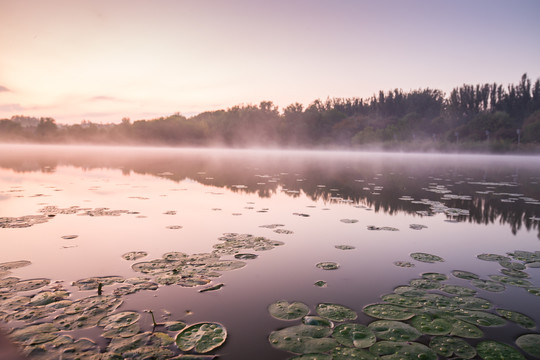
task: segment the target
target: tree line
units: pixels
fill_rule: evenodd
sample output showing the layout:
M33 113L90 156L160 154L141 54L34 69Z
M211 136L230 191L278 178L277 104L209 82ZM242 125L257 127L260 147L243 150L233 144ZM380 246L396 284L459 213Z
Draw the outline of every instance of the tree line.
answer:
M12 141L100 143L113 144L142 144L177 146L219 146L242 147L261 146L314 148L319 147L360 148L378 144L388 148L403 146L428 146L436 149L453 148L488 148L492 150L511 150L519 146L537 149L540 142L540 78L533 83L525 73L517 84L511 84L505 87L497 83L472 85L465 84L452 90L448 96L436 89L419 89L406 92L400 89L381 91L369 98L329 98L324 101L317 99L305 107L299 103L290 104L281 110L270 101L263 101L256 105L239 105L224 110L208 111L188 118L177 113L170 116L147 120L132 121L126 117L118 124L97 124L87 121L72 125L57 124L53 118L36 118L20 116L0 120L0 139Z

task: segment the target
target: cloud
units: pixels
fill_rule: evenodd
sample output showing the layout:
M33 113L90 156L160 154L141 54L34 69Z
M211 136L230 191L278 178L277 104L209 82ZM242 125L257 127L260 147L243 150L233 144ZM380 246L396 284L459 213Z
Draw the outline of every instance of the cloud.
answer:
M13 112L28 110L20 105L21 104L6 104L4 105L0 105L0 111Z
M0 92L10 92L10 91L7 87L0 85Z

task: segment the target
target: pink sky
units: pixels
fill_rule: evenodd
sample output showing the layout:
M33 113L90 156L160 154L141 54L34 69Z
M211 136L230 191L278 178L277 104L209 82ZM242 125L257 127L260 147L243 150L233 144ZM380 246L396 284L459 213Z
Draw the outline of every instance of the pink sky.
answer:
M497 0L410 1L406 0L303 0L271 1L247 0L215 1L195 0L0 0L0 118L9 118L14 115L51 116L61 123L78 123L83 119L95 122L120 122L121 118L147 119L179 112L188 116L204 111L269 100L283 108L294 101L306 105L318 98L337 97L368 97L380 90L437 88L446 92L465 83L517 83L525 71L533 79L540 77L540 0L501 1Z

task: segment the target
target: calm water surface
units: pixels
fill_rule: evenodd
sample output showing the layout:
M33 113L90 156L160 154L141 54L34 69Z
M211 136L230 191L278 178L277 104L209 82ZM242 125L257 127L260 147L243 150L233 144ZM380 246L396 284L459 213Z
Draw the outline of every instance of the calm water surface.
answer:
M308 305L314 315L315 305L325 302L342 304L359 312L356 322L367 325L375 319L362 313L362 308L426 272L449 274L447 283L474 288L468 281L451 276L451 270L468 270L487 280L489 275L501 275L499 263L479 260L476 255L486 253L505 254L517 250L540 251L540 157L412 154L292 152L271 151L31 146L1 145L0 150L0 215L2 219L0 263L26 259L32 263L0 276L23 279L46 278L65 286L72 300L96 294L96 290L80 291L72 282L91 277L116 275L127 279L144 275L130 268L134 263L156 259L169 252L210 253L225 233L251 234L284 243L267 251L240 250L260 255L239 269L226 271L206 285L191 287L161 284L157 290L144 290L122 297L124 302L118 310L140 311L142 331L153 329L150 315L142 310L153 310L158 320L181 320L189 324L205 321L223 323L230 335L223 346L211 352L223 359L288 359L295 355L272 347L267 340L271 331L300 323L271 318L266 307L277 300L300 301ZM540 322L540 298L519 287L508 285L503 293L478 289L477 296L490 300L495 306L521 312ZM510 324L495 328L483 328L486 338L500 340L513 346L518 335L538 332ZM108 341L100 336L101 327L66 333L93 339L105 350ZM410 253L423 252L438 255L446 261L431 264L412 260ZM540 268L527 268L531 287L540 287ZM8 317L1 325L6 332L29 323ZM120 257L129 251L145 251L149 255L133 262ZM338 262L340 269L330 271L317 268L315 264L326 261ZM45 215L45 221L29 226L21 216ZM220 290L199 293L200 289L223 282ZM104 294L111 294L120 284L104 285ZM416 266L405 268L395 265L395 261L408 261ZM370 226L395 228L399 231L369 230ZM103 217L100 209L122 210ZM336 245L355 246L353 250L339 250ZM327 282L326 288L313 285L319 279ZM47 288L18 293L30 296ZM409 228L412 223L426 226L420 230ZM74 213L64 214L56 210L72 208ZM34 321L47 322L56 315ZM72 239L63 239L64 235L78 235ZM235 259L231 254L221 259Z

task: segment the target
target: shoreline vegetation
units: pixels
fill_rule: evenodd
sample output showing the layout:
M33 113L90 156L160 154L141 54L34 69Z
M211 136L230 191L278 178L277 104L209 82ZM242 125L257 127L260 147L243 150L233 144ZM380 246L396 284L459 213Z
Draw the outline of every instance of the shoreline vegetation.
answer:
M263 101L258 105L239 105L223 110L204 112L188 118L178 113L165 117L148 120L134 120L125 117L119 124L97 124L86 120L74 125L59 124L52 118L40 118L17 115L7 119L0 119L0 142L73 144L126 145L140 145L186 147L219 147L248 148L252 147L355 150L424 151L455 152L540 153L540 78L533 83L524 73L518 84L503 85L495 84L464 85L453 89L447 97L442 91L427 88L405 92L399 89L379 93L369 98L329 98L325 101L315 100L306 107L298 103L291 104L281 110L270 101Z

